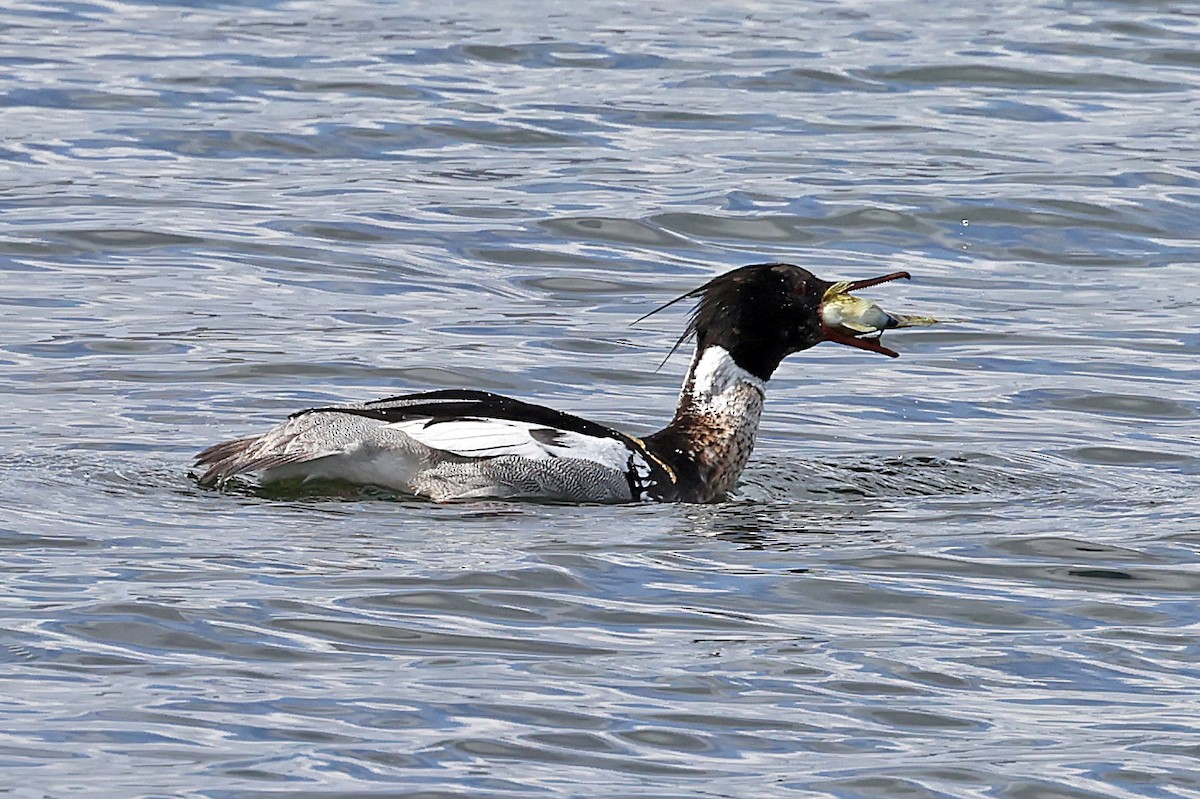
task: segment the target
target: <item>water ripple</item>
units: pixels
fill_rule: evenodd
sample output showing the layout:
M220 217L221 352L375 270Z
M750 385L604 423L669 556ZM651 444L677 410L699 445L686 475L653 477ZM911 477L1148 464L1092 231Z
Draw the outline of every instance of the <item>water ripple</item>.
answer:
M17 4L0 11L9 42L0 72L5 127L0 176L0 357L3 610L0 614L0 770L20 776L13 795L422 796L1180 797L1194 795L1200 654L1195 616L1198 491L1196 335L1198 28L1182 4L881 5L708 3L692 8L467 4L406 8L357 3L137 4ZM774 378L754 460L730 501L703 507L440 506L374 489L202 490L186 472L196 449L315 405L453 385L513 393L645 434L670 416L686 358L661 363L685 317L668 313L628 323L730 266L786 259L846 279L904 268L915 280L879 290L887 305L956 320L938 329L889 336L897 361L822 346L788 361Z

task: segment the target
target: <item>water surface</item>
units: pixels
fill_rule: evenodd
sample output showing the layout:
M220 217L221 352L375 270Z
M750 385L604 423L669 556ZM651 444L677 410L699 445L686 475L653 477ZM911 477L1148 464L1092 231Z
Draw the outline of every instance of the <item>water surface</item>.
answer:
M750 797L1200 797L1198 347L1200 20L1191 3L1018 3L381 4L341 3L22 3L0 11L6 49L0 59L0 399L0 567L0 773L11 796ZM190 455L209 443L259 430L298 408L444 386L512 393L644 434L669 417L687 355L656 369L686 320L682 309L629 322L725 269L768 259L800 263L827 277L863 277L905 268L916 279L872 291L888 307L956 319L955 325L891 336L899 361L826 345L790 359L774 378L757 453L734 498L715 506L587 507L502 503L440 506L370 491L295 497L200 489L188 475Z

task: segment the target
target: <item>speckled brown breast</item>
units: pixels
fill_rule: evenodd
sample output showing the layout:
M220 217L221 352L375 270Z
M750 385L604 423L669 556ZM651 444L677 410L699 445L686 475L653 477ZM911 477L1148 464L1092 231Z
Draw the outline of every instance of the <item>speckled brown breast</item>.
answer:
M670 426L647 439L655 454L669 463L679 473L678 498L686 501L707 502L721 497L735 486L753 450L756 432L763 408L763 396L760 390L750 385L737 386L719 407L698 403L683 404L677 411Z

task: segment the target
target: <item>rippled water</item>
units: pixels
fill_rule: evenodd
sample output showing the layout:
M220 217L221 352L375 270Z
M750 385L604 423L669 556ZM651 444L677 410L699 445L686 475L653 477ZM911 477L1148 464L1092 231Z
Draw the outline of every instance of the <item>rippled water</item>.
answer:
M1200 18L1194 3L1006 3L372 4L19 2L0 9L0 303L0 493L0 793L16 796L483 796L1200 797L1200 480L1197 304L1200 300ZM874 291L889 307L956 319L955 325L891 337L898 361L827 345L789 360L774 381L758 451L736 498L717 506L579 507L494 503L441 506L380 494L284 496L202 490L188 476L189 457L205 444L260 429L294 409L442 386L499 390L645 433L669 416L686 356L655 370L683 323L682 311L629 322L723 269L769 258L799 262L830 278L908 269L916 280Z

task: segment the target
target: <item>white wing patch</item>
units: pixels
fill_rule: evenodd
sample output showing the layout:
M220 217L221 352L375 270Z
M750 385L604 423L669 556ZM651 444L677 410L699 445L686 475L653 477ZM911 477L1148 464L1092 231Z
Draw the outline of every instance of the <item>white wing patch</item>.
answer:
M622 442L614 438L590 436L534 423L500 419L478 418L462 418L442 421L419 418L391 424L391 428L401 431L414 440L428 447L466 457L515 456L538 460L560 457L592 461L622 471L626 470L631 450Z

